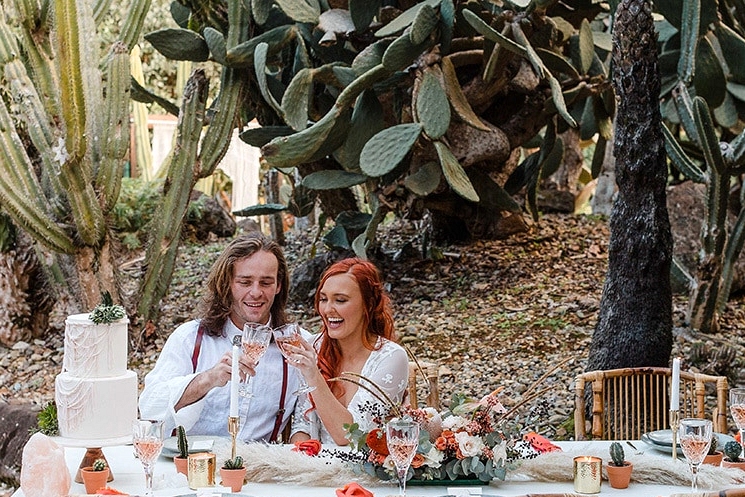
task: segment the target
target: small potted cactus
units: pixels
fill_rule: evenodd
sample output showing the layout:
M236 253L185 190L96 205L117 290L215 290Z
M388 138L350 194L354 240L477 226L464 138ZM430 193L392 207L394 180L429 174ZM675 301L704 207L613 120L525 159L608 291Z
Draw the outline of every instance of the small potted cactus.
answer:
M742 445L736 441L730 441L725 444L724 449L724 457L721 463L722 467L735 468L745 471L745 460L741 457L742 451Z
M81 468L81 474L86 491L87 494L95 494L100 489L106 486L109 475L109 469L105 459L96 459L91 466Z
M612 442L609 449L611 460L606 466L606 469L611 487L619 489L624 489L628 487L633 466L630 462L625 460L625 455L622 445L618 442Z
M712 433L711 443L707 454L704 459L703 464L707 464L717 466L721 464L723 456L723 452L720 450L718 450L719 439L716 433Z
M222 480L221 484L226 487L230 487L232 492L236 493L241 491L247 470L243 463L243 459L239 454L233 459L226 460L220 470L220 475Z
M177 441L178 455L173 458L177 472L188 476L188 442L184 426L179 425L177 428Z

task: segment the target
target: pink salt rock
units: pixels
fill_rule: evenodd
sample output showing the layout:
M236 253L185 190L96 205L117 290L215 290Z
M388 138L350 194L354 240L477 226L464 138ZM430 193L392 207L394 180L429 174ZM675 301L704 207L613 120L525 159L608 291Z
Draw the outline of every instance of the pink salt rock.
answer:
M65 461L64 450L49 437L40 433L34 433L24 447L22 455L22 464L20 478L20 485L25 497L62 497L69 494L71 483L71 477Z

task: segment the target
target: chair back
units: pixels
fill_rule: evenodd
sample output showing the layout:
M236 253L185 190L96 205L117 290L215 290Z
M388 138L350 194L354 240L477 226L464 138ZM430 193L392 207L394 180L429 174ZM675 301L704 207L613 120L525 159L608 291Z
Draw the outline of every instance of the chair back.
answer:
M412 408L418 408L419 400L418 385L417 378L423 379L419 383L426 401L426 406L440 410L439 384L439 366L435 363L419 361L418 364L410 360L409 366L408 400Z
M586 440L586 398L590 399L590 393L585 390L587 386L591 386L591 438L610 440L639 440L644 433L657 430L670 429L669 418L669 408L671 373L671 368L645 367L586 372L577 376L575 382L575 440ZM728 386L726 377L680 371L680 418L688 417L707 418L712 419L714 432L726 433L727 429L727 406ZM716 398L707 398L706 392L707 384L716 394Z

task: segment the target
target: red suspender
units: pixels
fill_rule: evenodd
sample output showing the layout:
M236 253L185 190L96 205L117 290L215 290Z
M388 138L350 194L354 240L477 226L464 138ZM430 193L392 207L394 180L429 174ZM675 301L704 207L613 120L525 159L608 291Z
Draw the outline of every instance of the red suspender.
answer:
M201 347L201 345L204 333L204 326L200 323L197 333L191 360L193 368L193 372L196 372L197 365Z
M270 442L276 442L278 434L279 434L285 411L285 401L287 388L288 376L288 366L286 360L283 359L283 373L282 390L280 398L279 407L276 417L275 421L274 428L270 437Z

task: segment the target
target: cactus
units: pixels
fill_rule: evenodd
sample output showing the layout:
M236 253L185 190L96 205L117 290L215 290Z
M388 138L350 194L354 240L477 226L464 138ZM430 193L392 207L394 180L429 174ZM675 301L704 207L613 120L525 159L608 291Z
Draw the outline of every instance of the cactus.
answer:
M103 471L107 468L107 464L105 459L100 458L95 460L92 465L92 470L95 471Z
M181 424L177 428L177 444L179 453L179 457L184 458L188 458L188 442L185 429Z
M612 442L609 448L609 452L611 457L611 465L620 467L625 465L625 457L624 450L622 446L619 442Z
M740 456L742 452L742 445L736 441L730 441L725 444L723 452L726 459L731 462L741 462Z
M716 433L712 433L711 441L709 446L708 455L714 455L717 451L719 443L719 439Z
M240 469L244 467L243 460L242 456L238 455L233 459L228 459L224 462L223 467L225 469Z

